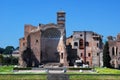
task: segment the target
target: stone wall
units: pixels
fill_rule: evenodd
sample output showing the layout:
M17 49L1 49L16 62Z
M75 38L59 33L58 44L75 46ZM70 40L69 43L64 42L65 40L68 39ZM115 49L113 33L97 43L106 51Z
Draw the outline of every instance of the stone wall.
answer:
M109 48L109 52L111 59L110 64L111 62L111 65L115 68L120 68L120 34L118 34L117 37L115 37L109 36L108 39ZM110 39L110 37L111 37L111 38Z
M79 57L83 62L84 63L90 64L88 65L92 67L95 66L100 66L104 65L102 63L102 56L101 58L102 54L101 56L102 52L102 46L101 48L102 44L102 36L94 32L90 31L74 31L73 35L71 36L73 37L69 37L66 41L67 41L67 45L70 44L72 45L72 49L77 49L77 54ZM100 63L101 61L101 65Z

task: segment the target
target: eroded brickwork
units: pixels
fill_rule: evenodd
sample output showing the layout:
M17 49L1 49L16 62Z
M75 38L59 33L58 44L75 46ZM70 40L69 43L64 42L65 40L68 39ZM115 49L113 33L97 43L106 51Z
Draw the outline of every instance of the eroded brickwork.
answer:
M109 51L111 59L110 64L111 62L111 65L115 68L119 68L120 66L120 34L118 34L117 37L110 36L108 37Z
M32 62L33 67L34 65L34 64L38 66L40 65L38 64L45 63L55 62L60 63L64 65L67 65L67 55L65 45L66 32L65 27L65 12L61 11L59 12L57 12L57 24L50 23L48 24L39 24L39 26L25 25L24 30L24 37L19 40L20 42L20 55L24 54L22 53L27 49L25 48L30 48L33 54L32 55L35 57L30 59L34 59L34 62ZM22 56L20 56L19 60L19 64L24 67L26 63L22 58ZM28 53L26 54L30 54L31 53Z
M79 58L80 59L82 60L84 64L89 64L90 67L99 66L103 66L102 57L102 48L103 50L102 45L102 36L94 32L90 31L74 31L73 35L67 39L67 45L70 44L71 44L72 48L73 49L77 49L77 54Z

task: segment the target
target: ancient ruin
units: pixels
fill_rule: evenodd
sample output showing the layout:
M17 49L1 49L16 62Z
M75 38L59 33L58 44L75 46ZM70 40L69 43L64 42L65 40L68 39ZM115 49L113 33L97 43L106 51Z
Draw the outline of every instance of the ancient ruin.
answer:
M76 59L81 60L82 60L83 65L84 64L87 64L91 67L99 66L103 66L103 57L102 59L103 53L103 46L102 39L102 35L96 33L91 31L74 31L72 36L68 38L67 39L66 43L67 47L69 45L71 45L72 50L74 50L73 53L71 50L71 54L69 51L68 57L69 55L74 53L75 55L74 51L75 53L75 49L76 49L76 53L77 57ZM74 60L73 58L72 62L75 62L75 58Z
M20 55L19 62L20 66L29 66L28 64L32 65L33 66L38 66L42 63L46 64L49 63L59 63L65 66L67 66L67 56L65 44L66 37L65 20L65 13L64 11L61 11L57 12L57 24L52 23L46 24L39 24L39 26L25 25L24 28L24 37L19 40L20 42L20 50L19 48L20 53L21 57ZM26 58L29 57L28 59Z
M109 52L111 59L110 64L111 62L112 67L116 68L120 68L120 33L116 36L118 37L108 36Z
M54 63L53 65L58 64L56 65L69 66L73 66L76 60L82 60L82 64L86 64L90 67L99 66L103 66L103 62L102 55L103 57L102 49L103 51L102 35L96 33L91 31L74 31L73 35L70 38L69 36L66 40L66 36L65 19L65 13L64 11L60 11L58 12L57 13L57 24L52 23L46 24L39 24L38 26L26 25L24 27L24 37L19 40L20 42L20 47L19 49L20 53L19 62L20 66L24 67L27 66L37 66L37 67L41 64L50 64Z

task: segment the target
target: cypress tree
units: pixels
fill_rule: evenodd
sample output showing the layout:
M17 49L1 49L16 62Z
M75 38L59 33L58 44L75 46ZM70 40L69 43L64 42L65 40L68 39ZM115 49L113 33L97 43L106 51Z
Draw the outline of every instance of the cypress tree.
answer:
M103 53L103 66L106 67L111 68L111 66L110 62L111 58L109 54L109 45L107 40L104 46Z

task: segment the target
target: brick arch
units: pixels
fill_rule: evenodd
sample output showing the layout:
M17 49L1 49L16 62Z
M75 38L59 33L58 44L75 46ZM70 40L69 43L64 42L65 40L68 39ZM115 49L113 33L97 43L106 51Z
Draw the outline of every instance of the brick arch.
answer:
M80 39L79 42L79 48L82 49L84 48L84 44L83 41L84 43L83 39Z
M59 30L55 28L48 28L50 29L46 29L42 34L42 37L45 38L60 38L61 34Z
M42 32L41 37L41 47L42 57L41 61L44 63L49 62L59 62L60 59L59 56L57 49L58 44L61 36L61 31L59 29L55 28L48 28Z

